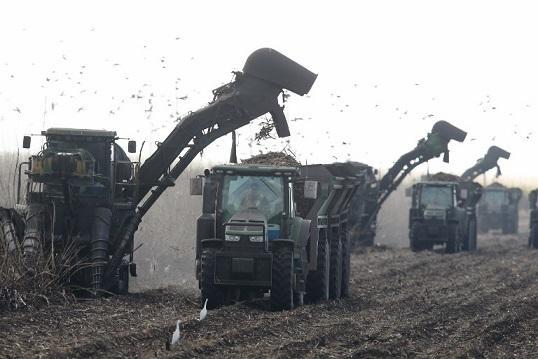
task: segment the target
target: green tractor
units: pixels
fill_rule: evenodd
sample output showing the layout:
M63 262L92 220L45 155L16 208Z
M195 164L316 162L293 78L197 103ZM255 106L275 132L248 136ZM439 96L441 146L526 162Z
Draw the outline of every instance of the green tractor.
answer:
M478 210L479 222L479 232L486 233L491 229L500 229L503 234L518 234L519 219L518 212L519 202L522 196L522 191L518 188L509 188L497 182L494 182L484 188L483 195L479 203Z
M410 246L413 251L430 250L437 244L445 245L446 253L453 253L463 250L472 251L477 249L477 231L476 217L474 209L481 195L481 186L474 182L466 182L433 180L419 182L413 185L411 189L412 204L409 214L409 232Z
M215 308L239 299L261 296L269 292L272 310L286 310L303 304L305 295L312 301L339 297L347 293L349 277L349 241L346 228L347 214L351 198L358 184L354 176L336 176L337 168L347 164L326 165L306 166L301 168L257 165L221 165L205 171L205 176L192 179L191 195L203 195L203 212L197 221L196 270L202 301L208 300L208 308Z

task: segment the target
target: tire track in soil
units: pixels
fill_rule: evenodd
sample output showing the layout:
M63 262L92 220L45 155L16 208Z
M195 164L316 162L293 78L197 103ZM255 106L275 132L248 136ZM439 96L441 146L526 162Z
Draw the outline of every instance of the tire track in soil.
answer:
M474 253L444 254L439 251L414 253L406 249L372 248L352 255L351 298L304 306L288 312L268 312L268 300L239 304L211 311L204 322L197 322L197 294L192 291L160 290L129 296L16 313L0 314L0 328L9 328L7 336L0 333L0 352L15 357L41 354L52 357L207 357L363 357L484 357L517 356L530 357L538 355L536 335L538 331L538 252L525 248L526 238L492 236L479 239L480 250ZM170 352L165 351L164 344L168 333L173 330L177 317L183 321L181 343Z

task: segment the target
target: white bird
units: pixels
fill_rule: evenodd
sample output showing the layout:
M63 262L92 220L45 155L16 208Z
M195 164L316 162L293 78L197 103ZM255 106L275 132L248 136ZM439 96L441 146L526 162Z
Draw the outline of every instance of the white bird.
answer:
M204 305L204 306L200 312L199 321L201 321L205 319L207 315L207 310L206 306L207 306L208 299L206 298Z
M181 321L179 320L177 320L176 324L176 328L172 336L170 343L171 346L175 345L179 340L180 338L180 332L179 325Z

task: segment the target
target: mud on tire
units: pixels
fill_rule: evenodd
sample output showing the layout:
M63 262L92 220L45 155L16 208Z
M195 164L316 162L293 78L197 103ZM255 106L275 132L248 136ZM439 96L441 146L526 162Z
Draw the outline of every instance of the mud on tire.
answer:
M288 245L278 245L273 247L272 254L273 254L272 265L272 278L270 298L271 309L274 311L293 309L294 304L293 299L294 295L293 290L293 248Z

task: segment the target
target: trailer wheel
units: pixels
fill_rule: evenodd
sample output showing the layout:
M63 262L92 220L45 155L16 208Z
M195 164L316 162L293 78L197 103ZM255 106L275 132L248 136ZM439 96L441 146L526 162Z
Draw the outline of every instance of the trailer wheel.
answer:
M345 237L342 241L342 272L341 277L342 275L341 292L341 297L348 297L349 295L350 268L350 262L351 250L350 239Z
M341 294L342 274L342 245L341 241L338 237L337 239L331 240L330 246L330 270L329 293L329 298L335 299L339 298Z
M328 300L329 296L329 284L330 276L329 278L330 266L330 248L325 229L320 229L318 239L317 270L309 273L307 283L307 297L308 301L316 302L322 300Z
M538 249L538 225L537 223L533 223L531 227L530 235L529 240L529 245L531 248Z
M208 298L207 309L214 309L224 304L225 300L225 293L223 289L215 285L214 277L215 273L215 265L216 259L215 254L216 250L213 248L204 248L201 257L201 273L200 277L201 299L202 305Z
M270 297L271 309L275 311L293 309L293 299L294 295L293 286L293 248L288 245L278 245L273 247L272 274L271 290Z
M450 224L448 227L448 238L446 246L446 253L455 253L459 251L460 245L460 236L459 229L457 224Z

